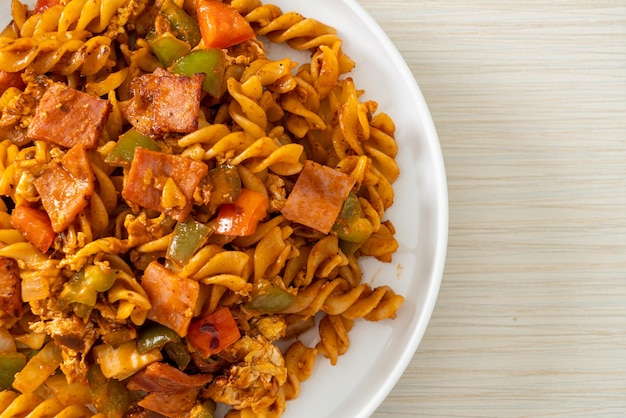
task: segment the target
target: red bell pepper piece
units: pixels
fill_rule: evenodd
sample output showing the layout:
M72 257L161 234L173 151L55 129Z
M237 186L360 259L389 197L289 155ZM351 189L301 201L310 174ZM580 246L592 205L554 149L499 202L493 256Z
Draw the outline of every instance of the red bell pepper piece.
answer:
M45 252L51 247L56 235L52 227L51 221L46 212L26 206L16 206L11 213L11 223L15 229L19 231L27 240L37 247L40 251Z
M247 40L254 38L255 34L251 26L239 12L229 5L213 0L197 0L196 4L197 16L201 34L206 47L213 48L227 48L241 43Z
M227 307L221 307L208 315L197 318L192 321L189 327L187 338L189 343L198 349L199 353L206 358L218 353L238 340L241 336L238 326L229 308Z
M242 188L238 197L233 203L222 205L219 211L216 224L216 233L224 235L235 236L246 236L254 234L259 221L263 219L267 212L267 205L265 196L258 192Z

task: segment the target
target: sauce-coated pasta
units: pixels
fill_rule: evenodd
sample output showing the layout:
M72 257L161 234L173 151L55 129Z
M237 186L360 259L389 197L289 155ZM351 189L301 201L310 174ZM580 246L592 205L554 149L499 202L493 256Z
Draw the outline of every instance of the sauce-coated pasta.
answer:
M12 0L12 22L0 35L0 357L0 417L29 413L33 416L212 417L217 403L229 405L228 417L278 417L286 410L288 400L296 398L320 356L335 364L350 347L349 332L356 320L378 321L393 318L405 299L386 286L373 287L362 281L359 257L374 257L388 263L398 246L392 223L384 217L394 198L392 184L399 174L394 122L371 101L364 101L349 74L355 64L342 50L342 42L334 27L257 0L39 0L34 9ZM288 57L268 58L264 43L283 43L297 51L310 51L310 62L298 63ZM297 336L317 326L318 344L307 347Z

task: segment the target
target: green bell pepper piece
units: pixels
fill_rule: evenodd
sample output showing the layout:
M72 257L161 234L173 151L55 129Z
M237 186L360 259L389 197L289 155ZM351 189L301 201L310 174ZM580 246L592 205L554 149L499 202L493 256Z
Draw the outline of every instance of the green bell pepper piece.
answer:
M181 264L186 262L202 247L208 238L211 232L211 228L202 223L196 221L192 219L188 219L187 221L177 224L174 230L174 234L169 246L166 254L169 259Z
M185 370L191 361L191 356L189 352L186 344L182 341L172 341L174 342L169 342L164 346L163 350L168 358L175 363L179 370Z
M352 218L354 219L344 220L340 224L333 228L333 229L337 234L339 238L345 241L359 243L363 243L373 232L373 228L370 222L364 218Z
M58 301L61 307L65 307L72 303L76 303L85 307L92 307L96 305L98 292L104 292L110 289L113 285L117 276L116 271L112 269L103 270L98 265L88 265L75 274L69 281L65 283L59 297Z
M175 37L184 41L192 48L196 46L201 41L201 33L197 21L187 14L184 10L171 0L165 0L161 7L160 12L168 21L170 25L172 33Z
M166 0L162 5L155 19L152 27L146 37L146 39L152 50L159 60L165 67L169 67L175 60L186 54L200 42L201 38L200 30L197 22L185 12L185 10L170 0Z
M122 382L114 379L108 379L103 375L99 365L95 364L89 369L88 376L88 380L93 404L99 412L103 413L109 418L120 418L124 417L131 404L132 400L131 393Z
M158 37L149 38L148 42L152 50L162 64L166 67L168 67L178 59L182 57L189 52L191 48L188 43L180 39L176 38L173 34L167 32Z
M211 49L198 49L182 57L172 64L170 69L173 73L186 76L190 76L201 73L206 74L202 85L202 89L214 97L218 97L220 94L226 67L226 58L223 51L219 49L209 48Z
M220 206L224 204L232 203L236 200L240 193L241 187L241 180L238 173L237 168L229 165L221 165L209 171L208 175L213 188L210 197L208 206L212 213Z
M266 313L280 313L290 305L297 298L293 294L269 283L264 283L253 295L249 307L254 310Z
M332 229L337 235L340 240L340 247L345 254L352 254L370 237L373 232L373 227L369 221L365 218L356 194L351 192L344 202L339 215Z
M114 166L125 166L130 164L134 157L135 149L138 147L146 148L155 151L160 151L160 147L157 143L134 128L131 128L123 134L119 136L117 144L105 159L105 162Z
M156 323L140 331L136 344L136 349L139 354L143 354L157 348L160 348L170 342L176 342L180 341L180 336L173 330L161 324Z
M208 400L206 400L200 404L196 404L192 409L189 414L189 418L215 418L216 403L211 399Z
M24 354L17 352L0 352L0 390L3 390L11 388L14 380L15 374L22 370L25 366L27 362L27 358Z

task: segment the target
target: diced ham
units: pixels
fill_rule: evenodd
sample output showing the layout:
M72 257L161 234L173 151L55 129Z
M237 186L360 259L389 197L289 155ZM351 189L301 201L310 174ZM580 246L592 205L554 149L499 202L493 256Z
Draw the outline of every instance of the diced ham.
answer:
M187 335L189 325L193 316L199 294L199 285L196 281L176 275L156 261L152 261L145 269L141 284L147 294L152 306L148 314L148 318L172 329L182 337Z
M137 402L138 405L146 409L168 417L186 416L192 408L200 391L200 388L188 388L179 391L167 392L152 392L147 394L144 398Z
M41 197L41 202L51 221L54 232L60 233L73 222L75 218L87 205L94 191L94 176L86 149L81 145L75 145L61 158L60 163L56 162L51 163L41 176L34 181L34 185Z
M0 318L7 316L16 318L20 316L22 312L21 285L18 269L18 265L16 260L10 258L0 257Z
M111 109L110 103L106 100L77 90L60 83L53 83L43 95L28 129L27 135L32 139L44 141L69 148L81 143L87 149L94 148L98 143L103 128Z
M189 158L150 150L138 147L135 152L130 169L122 190L122 197L132 203L165 213L177 221L184 222L189 215L193 205L193 195L196 188L208 173L208 166L204 163L195 161Z
M2 95L7 89L11 87L15 87L21 90L25 89L25 84L21 76L23 74L20 72L9 72L0 70L0 95Z
M124 116L136 129L148 136L154 136L170 132L189 133L196 130L198 126L198 118L201 95L201 88L204 78L204 74L197 74L191 77L176 75L162 69L158 69L151 73L136 78L130 83L132 98L124 109Z
M332 168L307 160L296 182L281 211L284 216L291 221L299 223L328 235L333 226L345 200L355 183L354 179L348 175Z
M134 375L127 385L128 390L138 390L146 392L166 392L177 391L189 388L199 388L212 381L213 376L209 374L200 374L190 375L183 372L176 368L164 363L157 362L149 365L144 369Z

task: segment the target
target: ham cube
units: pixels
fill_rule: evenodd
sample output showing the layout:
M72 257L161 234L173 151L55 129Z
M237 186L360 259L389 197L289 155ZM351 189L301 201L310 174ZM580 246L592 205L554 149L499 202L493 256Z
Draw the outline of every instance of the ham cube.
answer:
M345 200L355 183L354 179L348 175L332 168L307 160L296 182L281 211L288 220L299 223L323 233L328 234L333 226Z
M42 97L27 131L27 136L34 140L41 140L67 148L80 144L89 149L96 147L100 139L101 133L111 109L110 103L106 100L77 90L60 83L54 83L46 91Z
M137 402L137 405L149 411L156 412L159 416L176 417L180 417L189 416L189 412L193 407L196 402L196 398L200 391L200 388L186 388L178 391L162 392L151 392Z
M203 163L181 156L154 151L138 147L135 152L128 175L123 186L122 197L128 201L143 207L165 213L180 222L184 222L192 210L194 192L196 188L208 173L208 166Z
M75 145L57 162L51 163L41 176L34 181L34 185L40 196L42 204L50 218L54 232L59 233L68 227L79 213L86 207L94 191L94 176L86 149L81 145Z
M140 390L146 392L169 392L181 390L189 388L199 388L212 381L213 377L209 374L198 374L190 375L183 372L176 368L164 363L156 362L149 365L144 369L135 374L130 380L127 385L128 390Z
M141 280L141 284L147 294L152 306L148 314L148 319L155 321L173 330L183 338L187 335L188 328L194 312L199 294L199 283L193 280L178 276L156 261L152 261L147 267Z
M169 132L188 133L195 131L198 126L198 117L200 104L202 83L204 79L204 74L197 74L191 77L176 75L162 69L156 69L154 73L143 75L133 80L130 85L132 98L124 109L124 116L134 127L145 135L152 136L164 134Z

